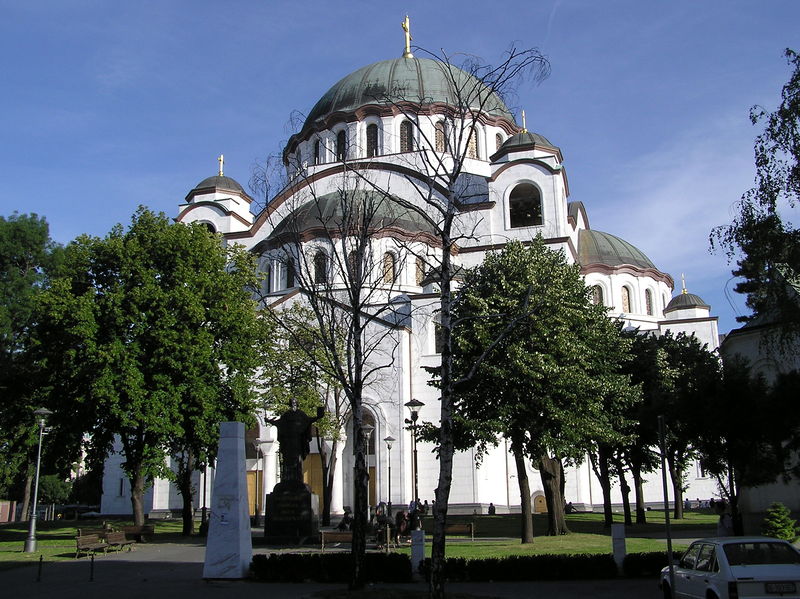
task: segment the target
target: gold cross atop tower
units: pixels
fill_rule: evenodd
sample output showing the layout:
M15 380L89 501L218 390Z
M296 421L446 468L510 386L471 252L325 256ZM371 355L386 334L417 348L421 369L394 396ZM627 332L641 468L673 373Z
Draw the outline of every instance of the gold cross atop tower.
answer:
M685 276L683 272L681 275L682 287L682 294L687 294L688 292L686 288L685 280Z
M521 133L527 133L526 119L525 110L523 109L521 113L522 123L522 129Z
M219 176L223 176L224 162L224 156L225 155L221 154L220 155L217 160L218 160L219 164Z
M405 39L405 49L402 58L413 58L413 54L411 52L410 43L413 38L410 33L410 23L408 15L406 15L405 20L401 24L404 31Z

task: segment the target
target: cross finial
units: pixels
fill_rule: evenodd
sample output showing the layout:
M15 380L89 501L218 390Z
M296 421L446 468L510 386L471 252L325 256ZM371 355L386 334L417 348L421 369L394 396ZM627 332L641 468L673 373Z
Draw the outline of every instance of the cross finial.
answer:
M522 133L527 133L526 119L525 110L523 109L521 113L522 123Z
M225 155L221 154L220 155L217 159L219 163L219 176L223 176L224 162L224 156Z
M404 20L401 24L404 31L405 39L405 49L403 54L403 58L413 58L413 54L411 52L410 43L413 38L410 33L410 23L408 15L406 15Z
M687 294L688 292L686 288L685 277L684 273L681 274L682 288L682 294Z

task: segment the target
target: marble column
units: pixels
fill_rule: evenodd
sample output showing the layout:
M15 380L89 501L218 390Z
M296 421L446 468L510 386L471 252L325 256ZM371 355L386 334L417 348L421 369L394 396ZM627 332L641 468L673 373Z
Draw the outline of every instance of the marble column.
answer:
M222 422L220 426L220 439L211 502L211 509L203 575L204 579L239 579L248 577L250 563L252 559L252 543L247 490L245 448L244 444L245 428L242 422Z
M334 474L331 496L331 515L340 515L344 513L343 489L344 473L343 455L347 438L346 435L342 434L337 444L336 455L336 467Z

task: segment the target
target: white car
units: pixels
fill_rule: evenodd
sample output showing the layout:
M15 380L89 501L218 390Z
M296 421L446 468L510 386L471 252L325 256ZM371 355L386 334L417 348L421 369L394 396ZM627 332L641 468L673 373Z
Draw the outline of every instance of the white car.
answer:
M719 599L760 598L770 599L778 597L791 598L800 598L800 553L789 542L769 537L726 537L703 539L694 542L674 567L675 598ZM661 573L659 584L665 599L672 599L669 567L665 567Z

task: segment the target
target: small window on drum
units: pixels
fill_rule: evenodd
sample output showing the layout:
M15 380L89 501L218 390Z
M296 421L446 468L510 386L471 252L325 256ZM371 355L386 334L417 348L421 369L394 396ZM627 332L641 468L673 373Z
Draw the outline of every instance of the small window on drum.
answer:
M436 122L435 127L435 151L437 152L444 153L446 150L446 142L445 125L444 121L441 120Z
M378 155L378 128L376 124L371 124L367 126L366 133L366 143L367 157L371 158Z
M319 164L322 162L321 153L321 145L319 140L314 141L314 165Z
M413 151L413 126L411 121L405 120L400 124L400 152L404 153Z
M286 288L293 288L295 285L295 270L293 258L289 257L286 261L285 267L286 271Z
M415 281L417 286L421 286L425 278L425 261L421 257L417 257L415 267Z
M514 228L534 226L539 226L543 224L541 195L538 188L531 184L524 183L516 186L511 192L509 199L510 227Z
M591 288L591 292L590 296L591 300L594 305L604 305L604 300L602 287L596 285Z
M630 291L628 287L623 286L621 291L622 307L622 312L626 313L630 313L631 311Z
M478 133L477 129L474 129L471 133L468 141L467 154L467 158L477 159L479 158L477 141Z
M498 152L502 145L503 141L502 135L498 132L496 135L496 152L497 150Z
M383 282L389 284L394 283L397 273L397 268L396 259L393 253L390 252L386 252L383 257Z
M342 130L337 134L336 143L336 157L337 161L345 161L347 154L347 136L346 131Z
M652 316L654 312L653 303L653 296L651 290L647 289L645 292L645 302L646 314Z
M314 282L317 284L323 284L327 282L328 264L328 259L327 254L323 251L318 251L315 255L313 260L314 272Z

